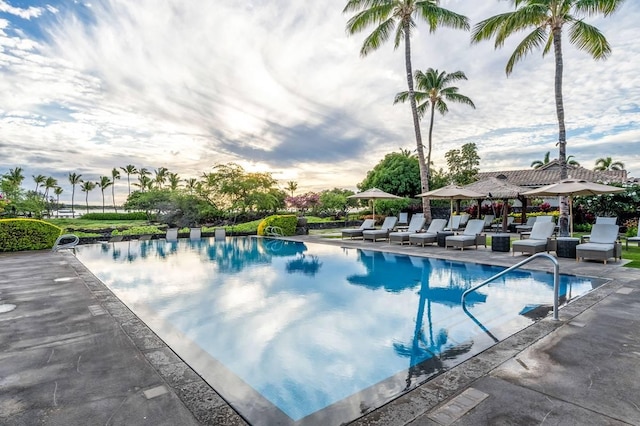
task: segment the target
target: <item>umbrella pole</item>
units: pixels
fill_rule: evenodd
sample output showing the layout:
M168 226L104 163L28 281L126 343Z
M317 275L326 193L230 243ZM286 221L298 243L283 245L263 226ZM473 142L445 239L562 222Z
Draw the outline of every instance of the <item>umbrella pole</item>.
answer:
M569 211L570 217L569 216L570 233L570 237L572 237L573 231L573 215L572 211L573 197L571 196L569 196L569 207L570 213Z

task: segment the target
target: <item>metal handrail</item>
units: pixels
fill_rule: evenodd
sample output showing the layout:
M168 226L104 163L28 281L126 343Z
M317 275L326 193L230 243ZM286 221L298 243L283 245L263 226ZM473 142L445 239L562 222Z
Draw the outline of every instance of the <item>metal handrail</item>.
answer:
M559 320L558 314L559 296L559 264L557 259L553 256L547 253L537 253L489 278L476 286L465 291L461 297L461 303L464 310L465 308L465 299L466 295L488 284L496 279L501 277L507 273L519 268L537 258L542 257L551 260L554 265L554 289L553 312L553 320Z
M63 234L57 238L52 248L53 252L64 249L70 249L75 247L79 242L79 237L73 234ZM60 244L64 240L72 240L69 242Z

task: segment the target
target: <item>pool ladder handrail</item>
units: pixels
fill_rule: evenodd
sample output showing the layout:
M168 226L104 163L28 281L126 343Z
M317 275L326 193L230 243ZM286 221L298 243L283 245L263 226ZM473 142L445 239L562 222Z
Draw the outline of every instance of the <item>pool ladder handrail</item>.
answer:
M79 237L73 234L63 234L57 238L52 248L53 252L64 249L71 249L75 247L79 242ZM70 239L71 241L66 243L60 244L62 240L67 240Z
M510 267L493 276L472 288L469 289L464 292L461 297L461 303L464 310L465 308L465 301L466 295L482 287L512 271L519 268L537 258L547 258L554 264L554 289L553 312L553 320L558 321L559 319L558 315L559 295L559 264L557 259L553 256L547 253L537 253Z

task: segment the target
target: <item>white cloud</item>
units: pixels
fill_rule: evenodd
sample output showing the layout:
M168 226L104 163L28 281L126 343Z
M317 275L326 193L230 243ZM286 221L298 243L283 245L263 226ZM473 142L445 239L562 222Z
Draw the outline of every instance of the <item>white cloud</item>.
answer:
M416 146L408 105L392 105L394 94L406 88L402 48L394 52L391 43L361 59L358 51L366 34L345 35L344 1L316 2L258 2L240 5L234 2L151 1L123 2L113 0L90 5L77 2L74 9L53 5L39 27L46 37L29 36L19 19L0 20L0 91L5 94L0 101L0 143L10 145L0 163L0 170L20 165L35 174L58 173L59 178L78 167L87 175L107 174L112 167L131 163L148 168L166 167L185 176L197 176L215 163L233 161L271 171L279 178L298 181L300 190L338 187L354 187L387 152ZM502 168L526 168L547 151L556 152L557 126L553 89L553 57L534 52L518 64L509 79L503 74L506 61L518 39L509 40L503 48L495 51L491 42L470 46L468 33L444 29L432 34L420 25L412 41L414 69L464 70L470 80L459 83L460 91L475 101L477 109L451 104L449 115L436 117L434 132L434 160L437 168L446 167L443 153L470 141L478 144L483 170ZM640 81L631 59L640 53L640 44L634 35L640 7L627 1L620 12L609 18L590 21L600 27L613 46L613 56L599 63L567 44L564 51L564 97L568 133L568 152L585 165L602 156L623 157L632 174L640 169L640 156L626 153L637 139ZM475 4L452 0L442 4L470 17L472 24L511 7L506 2ZM13 8L0 0L0 11L35 21L45 10ZM32 159L48 158L47 165L34 163ZM421 129L426 143L427 126L425 121Z
M20 17L20 18L29 20L30 19L39 17L43 12L43 8L35 7L31 6L25 9L12 6L6 2L2 0L0 0L0 12L2 12Z

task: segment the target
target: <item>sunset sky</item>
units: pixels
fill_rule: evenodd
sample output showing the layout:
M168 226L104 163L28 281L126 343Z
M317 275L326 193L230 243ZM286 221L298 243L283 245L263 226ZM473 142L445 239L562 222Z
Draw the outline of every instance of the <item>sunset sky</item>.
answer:
M210 1L172 0L0 1L0 175L17 166L24 169L26 188L33 188L31 175L54 176L65 191L60 201L70 201L69 171L94 181L114 168L131 164L152 170L163 166L185 178L199 176L218 163L236 162L251 171L268 171L285 186L288 180L298 181L298 192L339 187L355 190L368 171L389 152L416 148L409 104L392 105L395 93L406 89L403 49L395 51L391 42L362 59L358 52L367 33L347 36L344 25L350 16L342 13L347 0L303 1L298 0ZM447 116L436 116L433 157L436 168L446 168L444 153L471 141L478 145L482 171L528 168L550 150L552 159L557 157L557 122L554 99L554 68L553 53L544 58L538 50L517 65L508 79L503 69L521 35L509 40L502 49L495 50L491 41L471 46L469 32L441 29L432 35L422 23L412 37L413 68L465 72L469 80L456 83L462 93L472 98L478 109L451 103ZM564 95L567 130L567 152L585 167L593 169L596 158L607 156L624 163L631 176L640 177L640 74L636 68L640 50L640 2L628 0L614 16L585 19L604 33L614 50L607 61L596 61L564 40ZM511 9L511 1L447 0L440 5L467 16L472 26L488 17ZM126 191L126 177L115 186L122 202ZM90 196L95 203L101 198L99 189ZM429 121L422 121L425 142Z

